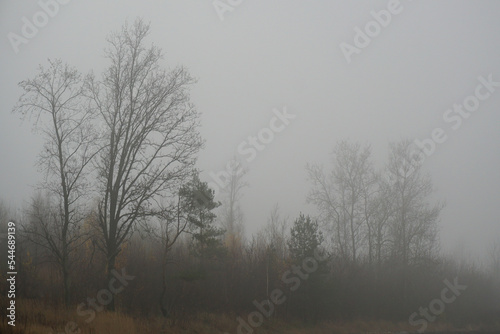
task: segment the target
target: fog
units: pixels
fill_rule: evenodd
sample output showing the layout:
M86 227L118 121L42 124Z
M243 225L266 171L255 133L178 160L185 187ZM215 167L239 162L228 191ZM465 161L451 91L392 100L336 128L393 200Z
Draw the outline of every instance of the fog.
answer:
M32 133L30 121L23 121L11 111L21 93L18 82L34 75L39 64L46 64L48 58L59 58L85 73L92 70L99 74L107 64L103 51L107 35L139 17L152 25L148 40L164 50L166 66L184 65L197 80L191 91L191 100L201 114L201 135L206 141L196 163L205 182L216 182L211 175L220 174L234 155L243 160L248 171L241 201L247 238L263 227L275 203L293 220L301 212L316 216L316 208L305 201L311 187L305 169L306 163L331 165L331 151L337 142L344 139L372 146L373 159L379 168L386 164L389 143L405 138L422 142L434 135L438 140L422 167L431 175L436 190L432 197L447 202L438 224L443 252L460 252L473 258L484 256L488 246L499 238L500 134L500 103L499 80L500 42L498 38L500 3L493 1L400 1L398 5L390 1L341 2L273 1L234 1L235 5L217 6L217 2L192 0L136 2L138 1L72 1L61 5L30 38L23 37L23 26L42 10L38 2L3 1L0 5L0 46L2 79L0 125L0 198L13 208L21 208L33 193L34 187L44 175L34 166L43 141L40 135ZM249 136L257 136L284 109L291 116L261 149L251 149ZM368 23L375 20L373 14L389 7L395 13L371 36L359 37ZM479 84L481 99L473 112L458 113L447 111L477 93ZM25 38L23 43L12 43L12 33Z

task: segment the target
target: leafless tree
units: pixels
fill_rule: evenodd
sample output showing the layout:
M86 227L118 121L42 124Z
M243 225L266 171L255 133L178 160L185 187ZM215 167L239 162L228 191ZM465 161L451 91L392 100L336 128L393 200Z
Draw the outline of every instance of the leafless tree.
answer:
M389 253L390 249L389 221L393 214L393 205L391 201L390 192L388 188L378 176L377 180L376 193L372 195L372 196L368 202L370 207L368 210L367 219L369 230L368 234L369 242L369 255L370 263L375 260L379 269L383 261Z
M371 227L371 211L373 206L370 202L375 183L372 164L370 160L370 148L342 141L337 144L333 152L334 163L332 171L326 175L322 167L315 165L308 165L307 169L309 178L312 184L312 189L308 196L308 201L316 205L320 211L322 220L326 223L333 233L334 244L344 259L349 258L355 264L364 238L364 227Z
M265 295L269 296L271 287L276 284L279 283L277 279L287 268L289 255L288 247L289 235L289 228L287 218L281 217L279 205L275 204L270 213L265 226L253 239L253 247L260 243L260 247L258 248L262 255L261 261L265 261L266 288Z
M20 82L23 93L13 111L25 117L34 117L34 130L41 132L45 141L38 163L45 176L41 187L47 191L50 199L54 199L55 203L46 203L47 206L55 210L50 219L46 216L43 221L29 225L25 231L31 240L42 245L56 257L62 273L64 289L65 303L69 304L69 293L70 255L81 243L81 235L77 232L84 217L82 199L87 195L88 185L88 166L96 154L93 144L96 138L92 125L93 114L86 104L84 96L85 79L74 69L58 60L50 61L48 68L40 67L38 73L34 78ZM35 199L32 204L33 214L38 215L39 211L40 199Z
M268 245L272 245L278 259L282 262L284 262L288 255L288 246L287 246L289 230L288 222L286 217L281 217L279 206L277 203L272 209L268 218L267 224L264 228L264 236Z
M497 278L496 281L497 284L500 289L500 240L495 240L497 241L492 242L488 248L489 266L489 268L493 276Z
M228 165L230 167L228 171L229 176L226 184L222 191L223 201L222 199L221 214L221 222L222 226L226 231L226 245L231 255L236 256L241 249L244 231L243 228L243 214L239 203L242 196L243 189L248 185L244 179L247 171L237 158L233 158Z
M386 169L386 181L390 191L390 197L393 207L393 213L390 219L391 253L393 264L402 269L402 277L400 294L403 304L407 303L409 296L410 266L429 260L436 256L438 248L437 229L437 223L443 204L439 203L432 205L428 201L433 189L430 177L422 172L422 161L416 153L410 140L406 139L390 144L389 157Z
M146 47L145 40L149 32L149 25L137 19L133 25L126 24L119 33L112 34L108 39L108 47L105 52L112 65L104 72L101 82L91 79L89 84L93 106L102 120L104 139L101 144L102 150L97 163L100 200L98 207L99 225L103 235L99 243L107 258L107 271L109 276L115 267L115 260L120 251L120 246L131 234L136 222L151 216L163 216L170 208L162 206L162 199L175 195L182 180L188 176L195 162L196 155L203 144L197 129L199 125L199 115L190 101L188 87L195 82L185 68L179 67L169 71L165 70L161 67L162 53L156 46ZM108 307L114 310L114 302Z
M437 221L444 204L440 203L433 205L428 204L429 197L433 190L429 175L424 175L421 169L421 161L418 155L413 154L412 142L408 140L403 140L390 145L390 153L387 168L387 181L391 191L391 200L394 206L394 214L391 219L391 230L393 246L393 255L402 265L407 265L411 262L434 255L438 245L437 240Z

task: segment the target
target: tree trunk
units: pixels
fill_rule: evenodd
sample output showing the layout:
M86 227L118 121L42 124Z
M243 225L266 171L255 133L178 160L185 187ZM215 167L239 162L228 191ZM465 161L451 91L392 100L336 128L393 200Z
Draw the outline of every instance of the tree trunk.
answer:
M168 316L168 312L167 308L165 304L165 298L167 285L166 282L166 263L163 263L162 268L162 289L160 294L159 303L160 310L161 312L163 317L165 318Z
M63 263L62 273L63 275L64 296L64 303L66 308L68 308L70 303L70 286L69 271L66 263Z
M112 256L108 258L107 269L107 282L110 282L114 277L112 271L115 269L116 255L112 255ZM114 312L115 310L115 297L114 295L107 307L108 310Z

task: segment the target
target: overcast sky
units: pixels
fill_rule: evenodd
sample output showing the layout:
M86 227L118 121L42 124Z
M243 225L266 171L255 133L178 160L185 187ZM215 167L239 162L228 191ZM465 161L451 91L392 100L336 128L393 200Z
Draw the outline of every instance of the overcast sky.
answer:
M500 86L482 84L480 78L500 83L500 1L358 1L234 0L78 1L47 7L53 17L43 14L43 3L54 3L50 0L36 1L0 0L1 55L0 124L0 198L15 208L27 200L40 177L34 164L41 145L40 137L31 133L31 125L10 112L21 93L16 83L33 76L38 65L47 63L47 58L60 58L85 73L93 69L98 75L107 64L103 56L106 35L139 16L152 24L149 40L163 49L167 66L185 65L199 81L192 89L192 99L202 116L201 132L207 143L198 160L205 181L212 181L209 174L223 170L231 156L248 157L237 152L246 139L269 127L278 110L295 116L248 164L247 187L242 200L247 235L256 232L265 222L275 203L293 219L300 211L315 215L314 208L304 203L309 189L304 166L308 163L330 164L330 152L337 141L347 139L372 145L374 161L380 166L386 161L388 143L403 138L428 139L435 128L441 128L446 138L425 161L424 168L431 176L436 187L435 197L448 203L441 216L441 240L446 251L468 250L481 255L489 243L500 237ZM446 111L465 100L476 110L464 119ZM22 27L39 20L38 33ZM14 33L26 43L12 43ZM482 99L473 99L478 90Z

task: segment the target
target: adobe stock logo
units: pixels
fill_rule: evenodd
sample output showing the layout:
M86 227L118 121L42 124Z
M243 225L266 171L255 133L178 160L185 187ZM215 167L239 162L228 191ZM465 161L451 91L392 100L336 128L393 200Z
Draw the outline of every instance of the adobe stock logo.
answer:
M482 103L490 98L500 86L500 82L493 79L493 73L491 73L486 77L480 75L477 79L479 83L475 87L474 92L464 98L461 103L454 103L453 106L444 111L442 118L444 122L451 125L451 129L455 131L459 129L462 125L463 121L467 119L472 115L479 110ZM428 138L414 140L414 151L413 153L418 155L422 162L428 157L434 154L438 146L447 141L448 137L447 131L444 128L436 127L431 132Z
M350 64L352 60L352 56L355 54L360 54L362 49L363 49L370 45L371 41L381 33L382 29L388 27L392 20L393 16L400 14L404 10L399 0L390 0L387 4L387 9L383 9L379 11L371 10L370 15L374 18L366 23L363 30L357 26L354 27L355 34L353 40L354 45L344 42L340 43L339 46L348 64Z
M92 322L96 317L96 312L100 312L104 311L104 307L110 304L115 297L117 295L122 292L135 277L127 274L125 268L121 268L121 273L114 269L110 271L114 277L109 280L108 287L102 289L97 292L96 298L87 298L87 302L80 303L77 307L76 313L81 317L88 315L88 318L84 321L88 323ZM73 321L70 321L65 324L64 331L57 334L82 334L82 330L77 323Z
M227 162L225 168L216 172L209 172L212 182L208 182L208 187L216 193L226 188L230 181L232 175L238 176L243 174L245 170L239 158L249 164L256 159L259 153L266 149L275 139L277 135L285 130L296 117L296 115L289 113L287 107L283 106L281 110L274 108L272 111L273 114L266 126L265 126L253 135L250 135L237 145L238 159ZM201 205L205 202L206 203L211 196L211 194L204 195L200 193L196 195L197 204Z
M458 279L459 278L455 277L452 284L447 278L442 282L447 286L441 290L440 298L436 298L431 301L428 308L420 307L419 309L419 313L415 312L410 315L409 320L409 324L413 326L422 326L418 329L418 333L423 333L427 327L429 322L432 322L436 320L437 316L441 315L446 309L446 305L454 302L461 293L467 289L467 285L462 285L458 283ZM420 313L421 318L417 318Z
M225 13L229 12L233 12L236 8L242 4L244 0L214 0L212 3L213 6L218 15L220 20L224 21L225 17Z
M44 27L49 23L50 19L55 17L58 13L61 5L66 5L72 0L39 0L37 3L41 10L36 12L30 19L25 16L21 17L22 25L20 35L10 31L7 36L13 50L18 55L20 45L29 43L29 41L36 37L40 29Z
M266 319L270 319L274 313L277 306L282 305L287 300L287 296L283 290L279 288L276 288L270 292L268 298L259 302L255 300L252 302L256 309L256 310L248 314L247 319L238 316L236 320L238 324L236 331L237 334L250 334L254 333L254 330L262 326ZM300 288L302 282L307 281L310 275L318 270L320 264L328 259L330 255L321 252L317 249L315 249L312 255L304 259L300 265L292 265L290 269L284 272L281 278L282 283L287 286L290 292L294 292ZM223 334L230 334L226 332Z

